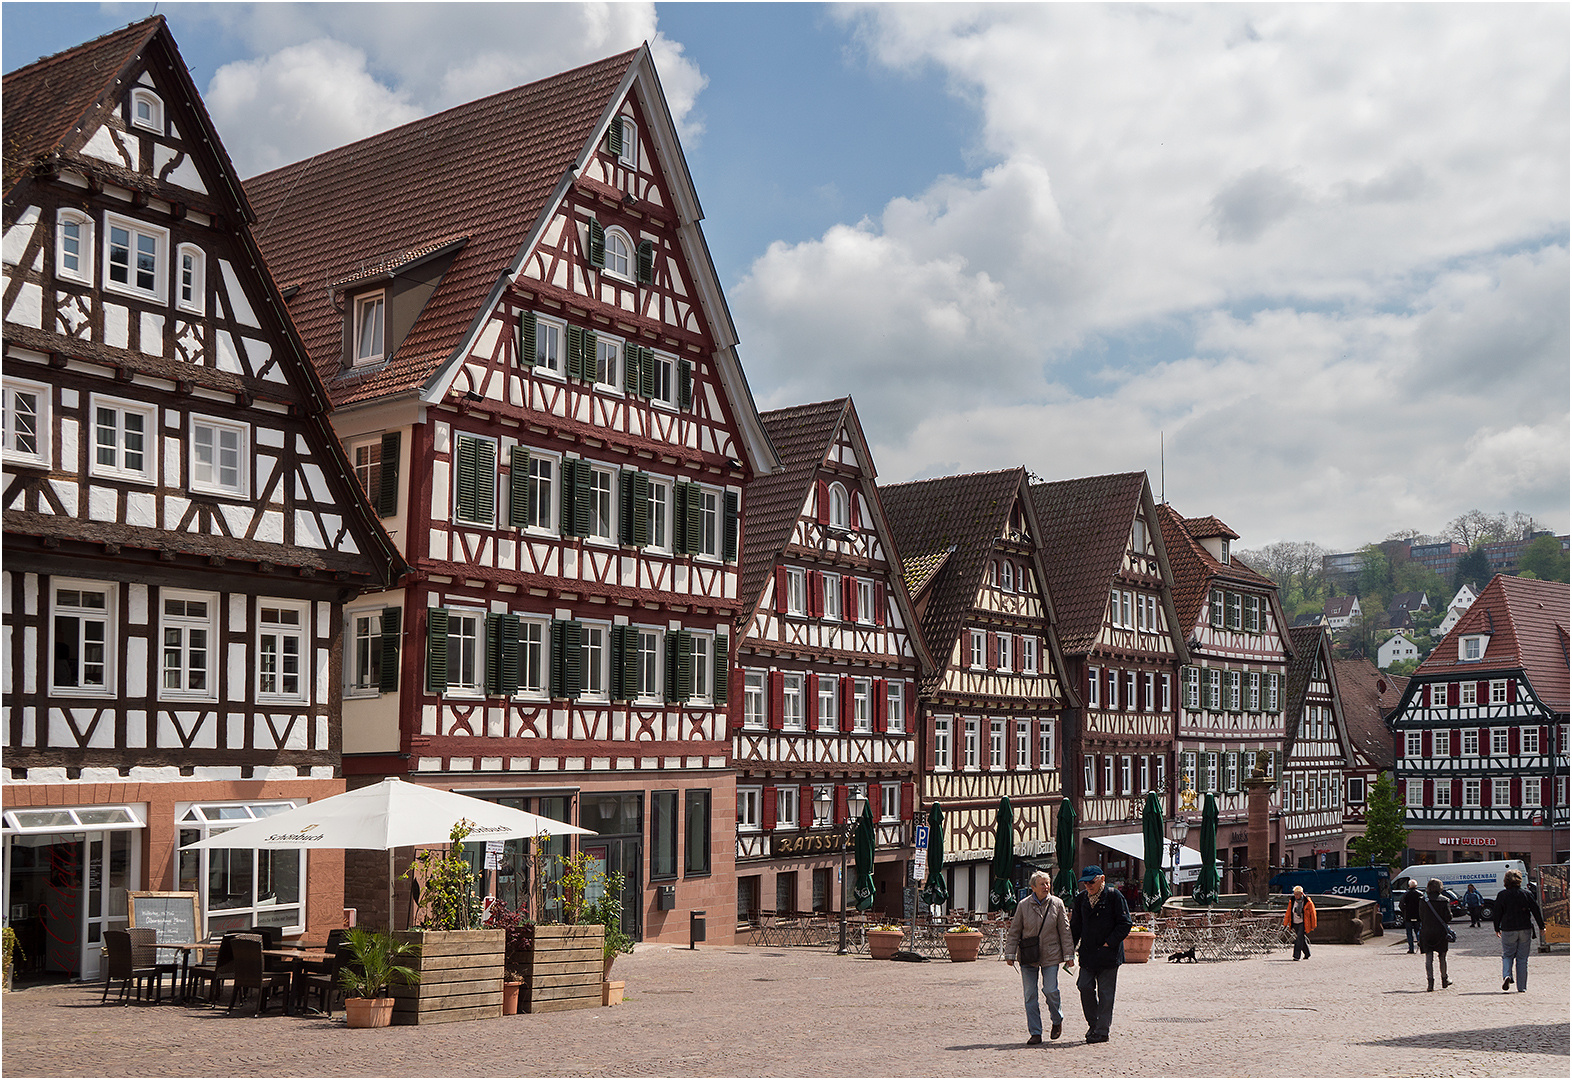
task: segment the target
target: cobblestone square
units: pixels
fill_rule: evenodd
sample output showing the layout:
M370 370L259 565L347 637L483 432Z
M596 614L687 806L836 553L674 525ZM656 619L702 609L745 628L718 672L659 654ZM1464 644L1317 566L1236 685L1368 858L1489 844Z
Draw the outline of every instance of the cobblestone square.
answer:
M6 1076L362 1076L1239 1076L1567 1076L1569 1072L1569 957L1535 954L1528 993L1502 993L1495 937L1488 929L1462 928L1450 959L1454 987L1426 994L1422 959L1391 934L1361 946L1317 946L1309 961L1292 962L1287 951L1236 962L1128 965L1121 972L1111 1042L1088 1047L1072 981L1064 979L1066 1018L1063 1039L1028 1048L1017 974L1000 962L903 964L805 949L645 945L618 961L615 976L627 983L627 1000L612 1008L436 1026L349 1032L341 1019L228 1016L221 1010L164 1006L99 1007L100 985L29 989L4 996L2 1070Z

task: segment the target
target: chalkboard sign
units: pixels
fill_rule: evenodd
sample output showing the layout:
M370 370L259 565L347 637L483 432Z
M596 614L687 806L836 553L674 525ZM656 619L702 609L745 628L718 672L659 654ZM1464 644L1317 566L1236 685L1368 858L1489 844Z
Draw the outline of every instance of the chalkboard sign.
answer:
M201 940L200 927L201 923L199 894L195 892L134 892L128 892L129 904L129 927L153 927L156 932L156 941L160 943L193 943Z

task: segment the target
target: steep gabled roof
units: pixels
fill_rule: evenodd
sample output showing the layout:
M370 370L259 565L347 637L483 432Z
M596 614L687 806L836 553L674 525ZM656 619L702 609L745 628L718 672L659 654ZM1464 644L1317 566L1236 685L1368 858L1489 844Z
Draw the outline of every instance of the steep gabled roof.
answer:
M1407 678L1385 674L1367 659L1333 660L1337 694L1341 705L1346 735L1350 746L1378 768L1391 769L1394 763L1393 734L1384 721L1384 716L1398 705L1409 682Z
M1329 618L1351 618L1354 606L1359 599L1354 596L1329 597L1324 604L1324 613Z
M1236 558L1225 565L1214 558L1198 540L1210 536L1238 537L1214 517L1184 519L1168 503L1156 507L1172 573L1174 602L1182 632L1186 634L1196 625L1214 580L1268 590L1273 593L1272 604L1276 605L1274 582L1258 573ZM1201 522L1201 533L1192 533L1189 527L1192 522Z
M1415 672L1415 676L1453 676L1466 671L1493 672L1522 669L1540 701L1560 713L1569 710L1569 601L1572 597L1568 584L1497 575L1484 587L1479 596ZM1485 653L1479 661L1461 661L1458 657L1458 639L1472 634L1490 634Z
M1287 666L1284 706L1285 728L1285 756L1291 754L1303 715L1303 708L1314 668L1316 655L1328 632L1323 626L1289 628L1288 635L1295 651Z

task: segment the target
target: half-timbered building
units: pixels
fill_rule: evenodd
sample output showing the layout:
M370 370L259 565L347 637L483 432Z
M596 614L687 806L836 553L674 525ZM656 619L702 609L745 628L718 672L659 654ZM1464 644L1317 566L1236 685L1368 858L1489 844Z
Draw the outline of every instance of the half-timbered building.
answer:
M1268 752L1269 778L1278 782L1271 801L1270 865L1281 865L1281 763L1286 730L1285 695L1286 666L1292 651L1274 583L1233 557L1230 546L1239 536L1215 517L1183 518L1166 502L1157 509L1173 575L1174 600L1191 662L1180 669L1179 710L1176 737L1176 790L1215 794L1219 809L1218 858L1228 869L1224 891L1243 891L1243 882L1235 867L1249 866L1246 781L1260 751ZM1178 809L1198 823L1199 800ZM1190 844L1198 842L1198 830L1191 829Z
M726 714L739 590L740 512L747 481L778 467L735 352L736 337L700 227L702 214L647 47L448 110L252 179L247 188L267 225L258 235L337 410L334 426L418 579L352 610L345 682L345 770L354 784L390 774L500 800L595 830L583 849L628 879L625 929L641 939L686 940L688 908L724 911L733 901L734 788ZM509 900L524 896L523 854L509 847L497 888ZM376 909L381 870L372 858L348 883L357 901ZM709 940L729 940L730 922L715 921Z
M1140 883L1144 847L1139 822L1147 791L1163 795L1165 816L1172 813L1168 784L1176 721L1178 669L1188 657L1173 602L1167 555L1147 477L1144 471L1035 484L1030 488L1042 534L1040 542L1070 684L1076 687L1083 703L1079 709L1066 710L1063 737L1065 795L1075 800L1083 861L1102 865L1111 884Z
M1365 834L1367 802L1381 773L1392 774L1393 765L1393 737L1385 719L1400 701L1409 679L1381 672L1366 658L1332 660L1350 756L1344 780L1344 865L1353 865L1351 841Z
M252 240L253 213L163 19L155 17L15 71L4 79L4 426L3 710L4 906L30 969L94 978L104 930L126 925L128 890L197 891L208 932L263 923L294 932L342 925L342 854L236 850L181 852L178 847L238 823L343 791L338 683L343 605L367 587L385 588L405 567L362 495L328 423L329 403Z
M845 844L853 794L867 800L875 823L874 910L899 920L910 858L915 792L916 703L919 680L929 666L875 482L875 465L850 398L765 412L762 423L785 468L750 482L741 584L745 615L739 626L732 712L732 755L737 774L736 856L739 917L762 911L835 911L844 900L833 884Z
M1334 868L1343 865L1344 772L1351 759L1340 693L1331 653L1331 636L1327 627L1294 627L1288 631L1294 652L1287 669L1285 753L1282 787L1283 866L1302 868Z
M998 799L1007 795L1013 804L1016 858L1047 867L1052 851L1053 827L1061 792L1061 713L1079 703L1068 686L1038 538L1041 534L1023 468L990 473L961 475L884 487L879 490L902 562L904 576L934 668L923 678L918 710L920 795L922 805L940 802L945 813L945 856L952 907L986 910Z
M1411 864L1521 858L1527 865L1567 861L1568 809L1569 587L1559 583L1496 575L1416 671L1391 718L1395 736L1395 777L1406 807Z

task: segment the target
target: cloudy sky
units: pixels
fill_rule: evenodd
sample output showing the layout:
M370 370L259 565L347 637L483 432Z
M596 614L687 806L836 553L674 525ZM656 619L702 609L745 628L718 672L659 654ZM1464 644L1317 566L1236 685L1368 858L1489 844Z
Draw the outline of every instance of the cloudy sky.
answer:
M1221 516L1253 547L1292 538L1344 549L1405 528L1431 532L1467 509L1529 512L1560 533L1569 525L1569 10L1566 5L1006 6L180 4L164 11L235 163L246 176L424 114L650 41L687 150L754 393L762 409L853 394L886 482L1023 464L1048 479L1145 468L1182 514ZM1 17L6 71L149 14L151 4L7 4Z

